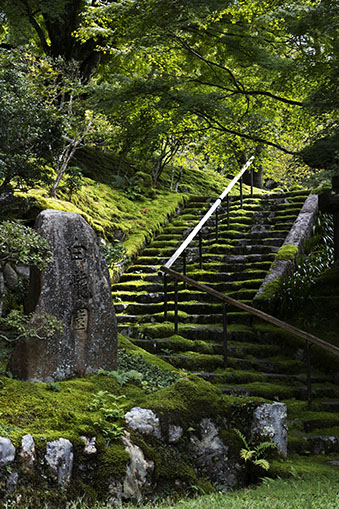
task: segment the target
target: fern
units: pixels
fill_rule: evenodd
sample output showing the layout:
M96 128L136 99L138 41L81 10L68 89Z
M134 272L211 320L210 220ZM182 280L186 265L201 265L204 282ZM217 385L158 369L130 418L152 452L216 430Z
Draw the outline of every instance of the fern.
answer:
M234 432L239 436L245 447L240 450L240 456L245 462L250 461L255 465L262 468L267 471L270 467L269 462L265 459L259 456L263 456L268 449L272 449L277 447L277 444L273 442L263 442L253 447L248 443L244 435L238 429L234 428Z

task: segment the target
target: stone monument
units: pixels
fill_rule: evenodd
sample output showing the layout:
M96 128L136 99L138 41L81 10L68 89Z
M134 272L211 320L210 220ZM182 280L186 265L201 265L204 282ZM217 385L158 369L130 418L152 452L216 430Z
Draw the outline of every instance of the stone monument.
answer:
M50 338L47 333L43 338L32 337L28 340L20 340L15 347L9 367L14 376L27 380L47 381L55 381L77 376L83 376L102 368L108 370L116 369L117 355L117 324L111 294L109 272L94 231L79 214L54 210L44 210L37 218L35 228L49 243L54 259L42 273L32 269L28 310L33 312L32 323L39 323L43 314L54 315L63 327L62 331L55 332Z

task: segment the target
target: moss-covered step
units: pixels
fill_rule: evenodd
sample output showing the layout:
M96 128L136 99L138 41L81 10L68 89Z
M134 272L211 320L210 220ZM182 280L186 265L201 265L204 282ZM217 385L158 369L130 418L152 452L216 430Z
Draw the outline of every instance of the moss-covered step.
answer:
M148 264L143 264L141 265L137 263L128 267L125 272L124 275L130 273L141 273L139 274L148 273L154 273L152 274L158 273L159 267L160 269L160 264L152 264L146 265Z
M113 286L114 295L117 292L143 292L145 291L154 293L161 292L163 288L163 285L161 281L157 282L153 282L145 280L141 278L139 279L124 281L117 283Z
M326 455L339 453L339 439L338 428L335 428L328 430L329 434L319 435L306 434L293 435L289 437L288 451L300 454L301 455L320 455L318 454Z
M194 314L186 312L181 305L181 309L178 311L179 323L206 324L214 323L220 321L222 314L222 309L212 314ZM117 313L118 325L127 324L130 326L137 324L141 325L147 323L161 322L164 318L164 313L150 313L146 315L122 314ZM228 324L244 324L249 325L251 322L251 315L245 313L230 312L227 316ZM174 305L168 306L167 317L168 321L174 323ZM202 309L205 313L206 309Z
M255 263L260 262L258 263L265 262L272 262L275 258L275 253L269 254L264 254L250 253L245 255L227 255L222 259L223 264L230 263L230 266L234 268L234 264L245 265L249 268Z
M122 274L120 278L119 283L134 281L144 281L154 283L163 283L163 278L157 271L155 272L131 272Z
M209 354L202 354L198 352L190 351L186 351L173 354L165 354L160 356L162 358L177 368L187 369L191 371L197 371L201 370L207 372L218 369L223 368L224 364L223 355ZM284 368L293 374L293 371L297 373L299 367L294 363L287 364L288 360L280 362L260 359L243 359L229 356L227 362L227 366L236 370L245 370L258 371L259 373L265 369L275 371L279 370L281 367Z
M212 262L203 262L203 270L210 272L219 273L232 273L236 272L240 273L244 272L246 273L245 280L247 277L247 275L255 271L264 271L265 273L269 270L273 257L271 257L267 260L262 260L252 261L251 265L247 261L246 257L236 257L233 262L228 260L228 262L224 263L216 264ZM199 263L189 263L187 266L187 273L195 271L200 271Z
M274 232L272 232L272 236L271 237L265 236L265 238L260 238L260 241L257 240L259 239L251 236L253 235L249 235L242 239L238 239L232 242L235 247L240 246L252 245L261 246L280 246L284 240L286 236L281 236L279 237L273 236Z
M243 255L248 256L246 255L263 254L268 254L275 253L280 249L276 246L272 245L258 245L256 244L252 245L248 244L246 245L233 247L232 251L232 255Z
M180 323L178 327L178 334L188 339L210 341L214 342L223 340L223 327L213 324L182 324ZM174 324L171 322L162 322L164 323L144 324L138 327L137 333L141 334L145 337L154 338L162 338L171 337L174 332ZM255 340L255 335L251 329L251 328L245 325L234 324L230 324L228 328L228 337L233 340L244 341Z

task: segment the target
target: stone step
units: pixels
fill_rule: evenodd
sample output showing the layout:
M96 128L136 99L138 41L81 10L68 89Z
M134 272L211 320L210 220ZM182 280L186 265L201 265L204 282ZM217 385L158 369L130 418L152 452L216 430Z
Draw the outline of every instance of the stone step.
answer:
M117 291L113 291L112 294L114 304L119 303L119 301L125 302L146 303L164 303L164 294L162 290L154 293L145 291L136 293L132 291L122 290ZM205 292L201 292L196 290L193 291L180 289L179 286L179 308L180 306L180 302L194 301L210 303L211 302L217 302L217 298ZM248 288L243 288L238 290L223 292L236 300L252 300L257 293L257 289ZM169 291L167 295L168 301L174 302L175 295L173 291Z
M228 255L223 258L223 263L231 263L233 268L237 264L243 265L244 263L249 269L249 265L252 265L253 263L270 261L271 263L274 259L276 254L262 254L250 253L252 254L240 255ZM207 263L210 260L206 260Z
M201 340L216 343L223 341L223 329L221 325L209 324L185 324L179 323L177 334L187 339L194 340ZM121 331L128 332L133 337L137 337L141 333L144 337L152 339L168 338L174 334L174 324L171 322L164 322L161 324L146 324L142 326L126 325L121 325ZM230 324L228 328L228 341L241 341L247 343L256 341L256 334L248 327L236 324Z
M332 414L325 418L311 419L309 419L303 420L303 427L305 432L308 433L324 428L334 427L335 426L339 426L339 417L334 414Z
M135 302L134 300L124 301L116 294L113 299L116 312L121 313L151 315L156 313L160 313L164 311L164 303L160 301L158 302ZM180 302L180 311L188 312L190 308L193 309L197 312L206 310L210 310L210 306L220 306L220 303L211 303L191 301ZM174 310L174 303L171 301L168 305L168 310ZM251 300L245 299L240 299L240 302L251 304ZM227 306L227 309L235 310L234 306Z
M219 281L227 282L246 281L263 279L268 271L260 270L254 270L250 272L236 271L238 272L213 272L201 270L202 271L187 271L186 275L191 278L207 284L214 282L221 282ZM163 285L163 276L158 273L141 273L132 272L128 273L124 273L121 277L119 283L122 283L135 281L137 282L142 281L151 283L155 283ZM181 272L183 268L179 267L179 272ZM116 284L112 287L115 288Z
M243 245L245 246L233 247L232 250L232 255L246 255L244 256L251 255L256 255L276 253L278 251L278 247L277 246L269 245Z
M336 435L313 435L294 437L289 437L288 451L292 452L297 453L301 455L326 455L335 454L339 453L339 437L336 433Z
M270 373L254 371L236 370L229 368L210 373L203 372L195 372L195 374L215 384L221 385L222 384L244 384L252 382L264 382L276 385L288 385L302 387L306 387L306 375L294 374ZM323 377L312 377L312 383L323 381Z
M273 256L270 256L270 260L261 260L253 261L250 266L247 262L246 256L241 258L237 257L234 261L230 261L227 263L222 262L221 264L209 262L204 261L203 265L203 269L199 269L199 263L192 263L187 265L187 272L205 270L209 272L213 272L218 273L219 270L222 273L244 273L247 279L247 274L250 274L252 270L261 270L267 272L270 267L272 262Z
M196 371L201 370L206 371L210 371L223 368L224 362L222 355L214 355L202 354L194 352L180 354L169 354L161 355L162 358L174 366L192 371ZM300 370L300 364L296 361L285 361L287 362L267 359L241 359L233 357L228 357L227 364L229 368L240 370L242 369L247 370L269 371L273 372L286 370L292 374L297 374ZM236 386L232 385L229 389ZM281 387L280 385L276 387Z
M213 323L222 324L222 307L216 309L214 314L193 314L185 312L184 306L181 306L179 314L179 319L180 323L203 324L201 325ZM161 323L164 319L164 313L156 313L143 315L129 314L117 314L116 315L119 325L127 324L130 326L137 323ZM249 325L253 319L250 314L246 313L229 312L227 315L228 324L242 324ZM167 320L173 322L174 320L174 305L169 307L167 315Z
M146 273L153 274L158 273L159 267L160 269L160 264L157 265L153 263L148 265L144 264L140 265L141 264L135 264L128 267L124 274L125 275L130 273L134 273L138 272L141 274Z
M230 394L239 391L244 394L244 392L249 396L259 396L274 400L279 400L283 399L285 400L294 398L300 400L307 400L307 389L306 385L299 382L299 385L296 385L297 381L292 384L278 384L263 382L252 382L247 384L235 385L236 384L221 385L217 384L220 389L223 393ZM331 394L334 389L322 387L313 387L312 392L314 397L322 397L327 394Z
M332 412L336 412L339 413L339 400L335 400L333 401L323 401L322 400L321 405L324 411Z
M232 271L226 272L212 272L205 270L206 271L200 270L202 271L187 271L187 276L197 281L202 282L208 285L211 283L223 281L224 282L246 282L252 280L260 280L264 279L267 272L266 270L254 270L250 272L240 271L242 270L231 272Z

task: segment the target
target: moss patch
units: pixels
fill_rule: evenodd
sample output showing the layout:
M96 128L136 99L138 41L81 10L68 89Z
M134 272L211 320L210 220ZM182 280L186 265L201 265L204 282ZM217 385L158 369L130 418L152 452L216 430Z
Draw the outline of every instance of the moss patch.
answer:
M298 252L298 247L292 244L286 244L282 246L281 246L277 253L276 254L276 260L294 260Z

